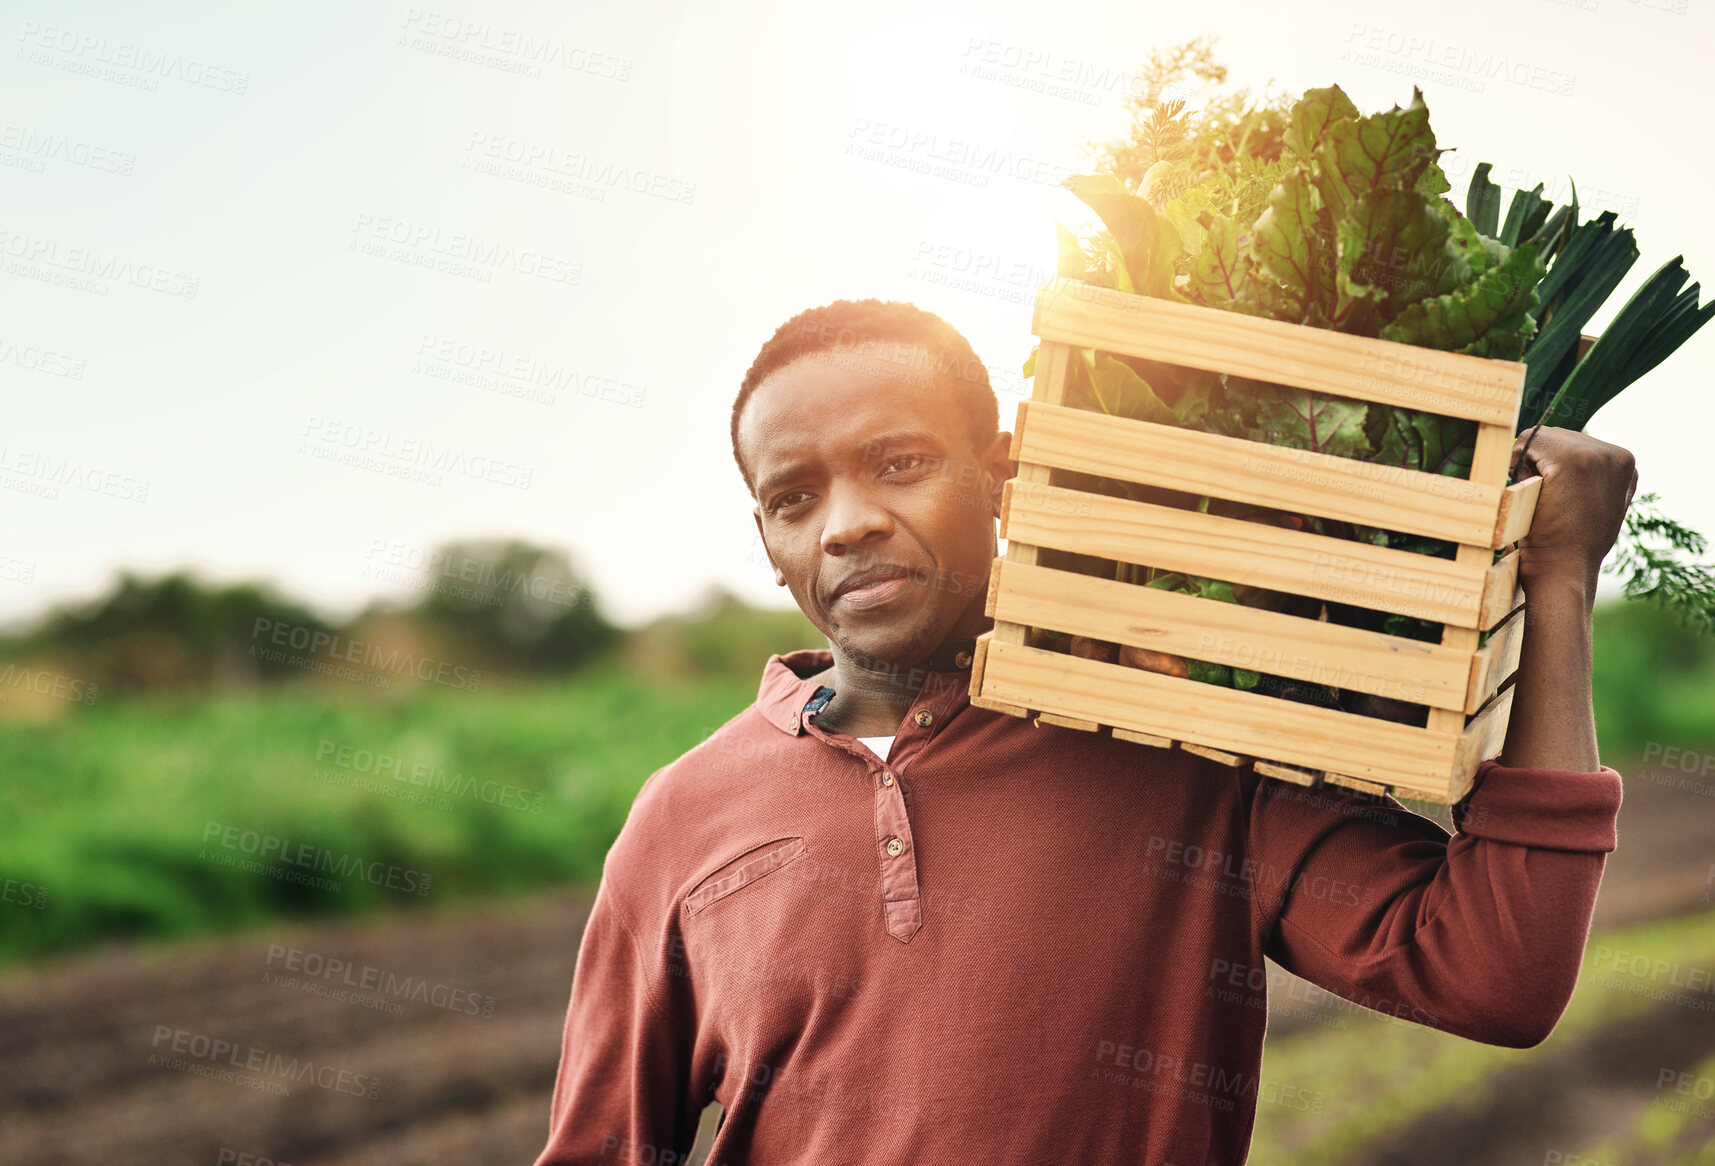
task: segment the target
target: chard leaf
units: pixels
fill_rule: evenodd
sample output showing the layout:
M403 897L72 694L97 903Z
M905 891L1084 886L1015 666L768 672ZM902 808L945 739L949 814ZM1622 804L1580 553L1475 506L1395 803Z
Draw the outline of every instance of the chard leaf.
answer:
M1458 213L1452 203L1444 198L1436 201L1436 209L1448 226L1448 240L1465 261L1474 277L1505 259L1510 249L1497 241L1485 238L1468 219Z
M1360 457L1371 451L1364 424L1370 407L1367 403L1345 399L1290 386L1269 385L1263 387L1258 404L1256 421L1259 439L1276 445L1345 457Z
M1532 240L1511 251L1502 263L1485 271L1478 279L1446 294L1435 296L1410 306L1382 330L1383 339L1445 350L1515 360L1535 328L1529 313L1536 300L1536 287L1545 272L1538 255L1540 241Z
M1289 126L1282 138L1284 145L1302 161L1308 161L1313 157L1329 126L1342 119L1360 119L1359 109L1337 84L1324 88L1307 90L1291 110Z
M1120 182L1110 175L1074 175L1063 184L1101 217L1119 257L1122 272L1131 286L1120 290L1171 299L1179 298L1172 287L1176 261L1183 250L1182 242L1170 223L1159 215L1146 200L1128 193Z
M1421 440L1421 455L1415 467L1426 472L1456 477L1468 477L1474 449L1477 427L1475 422L1406 410L1395 410L1403 413L1405 421Z
M1212 217L1203 234L1203 246L1193 257L1190 269L1183 282L1183 290L1188 299L1206 306L1231 310L1242 300L1247 298L1254 275L1254 260L1248 252L1240 250L1238 228L1232 221L1223 217Z
M1208 412L1210 401L1205 387L1201 392L1196 381L1181 391L1176 402L1170 406L1127 362L1104 352L1096 354L1090 370L1099 409L1117 416L1189 428L1198 428Z
M1353 204L1365 195L1384 188L1414 189L1426 169L1439 155L1421 91L1415 87L1412 105L1330 125L1316 151L1319 191L1336 221L1343 219Z
M1282 306L1303 320L1318 315L1326 317L1334 299L1333 233L1329 228L1329 219L1315 191L1309 172L1301 167L1287 176L1269 196L1268 207L1254 224L1249 247L1257 265L1272 278L1283 295Z
M1390 320L1421 299L1449 291L1469 279L1469 266L1455 245L1449 241L1449 225L1427 197L1414 189L1380 188L1358 198L1339 225L1339 286L1342 317L1353 301L1368 300L1379 305L1382 317Z

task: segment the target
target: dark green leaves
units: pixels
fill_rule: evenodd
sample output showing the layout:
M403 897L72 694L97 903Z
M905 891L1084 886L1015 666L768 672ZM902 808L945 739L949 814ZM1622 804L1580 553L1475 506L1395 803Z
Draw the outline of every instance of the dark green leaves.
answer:
M1334 240L1308 170L1301 168L1290 174L1269 196L1268 207L1254 225L1250 242L1251 252L1259 267L1273 279L1290 311L1302 320L1319 315L1325 321L1331 318L1334 295Z
M1501 359L1516 360L1536 328L1528 310L1535 304L1535 289L1545 269L1537 257L1539 244L1533 240L1510 252L1502 262L1484 272L1475 282L1411 306L1381 332L1384 339Z
M1365 117L1336 122L1327 127L1315 152L1318 191L1336 221L1343 219L1353 203L1367 194L1384 188L1413 189L1439 154L1420 90L1414 89L1412 105Z
M1426 196L1417 190L1381 187L1359 197L1339 226L1339 267L1342 306L1361 297L1378 305L1383 319L1390 319L1428 295L1441 293L1466 281L1470 267L1448 239L1448 224Z

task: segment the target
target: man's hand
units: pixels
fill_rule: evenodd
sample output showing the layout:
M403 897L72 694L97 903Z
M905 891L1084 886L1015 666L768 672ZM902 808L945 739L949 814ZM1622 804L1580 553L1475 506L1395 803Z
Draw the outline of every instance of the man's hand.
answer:
M1593 599L1601 563L1616 540L1639 480L1633 456L1628 450L1570 429L1542 426L1531 440L1517 475L1521 480L1538 473L1544 480L1529 534L1523 541L1519 576L1528 596L1533 588L1546 582L1575 582ZM1528 429L1513 445L1514 461L1530 436Z

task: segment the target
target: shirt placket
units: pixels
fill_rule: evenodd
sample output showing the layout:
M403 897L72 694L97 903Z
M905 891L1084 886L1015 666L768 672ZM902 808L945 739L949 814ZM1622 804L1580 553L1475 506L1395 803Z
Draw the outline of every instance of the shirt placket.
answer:
M878 870L887 933L907 944L922 927L921 895L913 830L902 786L903 767L924 748L951 714L968 680L959 676L947 684L925 684L905 718L889 752L890 761L882 762L866 749L860 751L854 742L846 748L865 761L872 783ZM833 698L834 690L821 685L806 703L798 720L806 725Z

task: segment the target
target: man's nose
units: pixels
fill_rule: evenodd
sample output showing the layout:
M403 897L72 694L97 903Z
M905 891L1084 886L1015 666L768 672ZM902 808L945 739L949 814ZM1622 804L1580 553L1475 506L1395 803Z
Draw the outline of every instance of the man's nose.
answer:
M868 540L891 535L893 527L892 518L872 492L853 485L835 485L832 489L821 539L823 553L838 553L860 547Z

